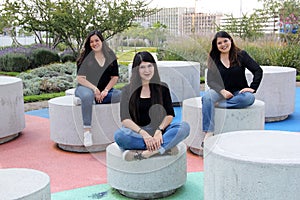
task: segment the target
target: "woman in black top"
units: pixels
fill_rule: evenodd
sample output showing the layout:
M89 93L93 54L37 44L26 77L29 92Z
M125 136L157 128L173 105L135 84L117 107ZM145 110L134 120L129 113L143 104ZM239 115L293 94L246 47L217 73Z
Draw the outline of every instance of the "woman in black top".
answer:
M81 102L82 113L84 130L84 146L90 146L93 144L92 141L91 124L92 118L92 107L93 103L107 103L114 102L118 101L121 91L113 89L113 86L117 83L119 76L118 66L117 59L113 51L109 48L100 32L96 30L91 32L86 38L83 50L80 55L77 61L77 80L78 84L75 91L75 96L80 98Z
M202 98L202 123L205 136L204 140L213 134L214 128L214 109L215 105L224 108L243 108L252 105L255 100L254 94L258 88L262 78L263 73L261 68L258 63L253 60L247 53L247 52L235 46L233 39L226 31L221 31L217 32L212 42L212 45L208 60L207 83L210 89L206 92ZM245 74L246 67L253 75L253 80L249 87Z
M172 155L178 153L176 145L188 136L190 128L186 122L178 123L172 123L173 117L175 116L173 108L169 89L166 83L161 82L158 72L157 65L152 55L148 52L138 52L135 56L133 62L131 79L129 84L123 88L121 97L120 108L120 114L123 127L116 131L114 136L116 142L122 150L126 150L123 154L123 158L128 161L148 158L156 154L162 154L167 153Z

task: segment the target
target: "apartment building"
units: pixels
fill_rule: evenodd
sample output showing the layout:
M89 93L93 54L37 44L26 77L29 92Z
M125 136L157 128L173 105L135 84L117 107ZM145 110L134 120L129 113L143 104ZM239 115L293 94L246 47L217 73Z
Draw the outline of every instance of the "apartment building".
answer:
M167 26L167 30L170 34L177 35L203 34L207 33L211 33L216 31L216 25L220 24L221 16L223 16L219 14L197 13L195 12L195 8L177 7L175 8L163 8L157 13L147 17L141 18L137 18L136 21L144 26L151 27L153 23L159 22Z

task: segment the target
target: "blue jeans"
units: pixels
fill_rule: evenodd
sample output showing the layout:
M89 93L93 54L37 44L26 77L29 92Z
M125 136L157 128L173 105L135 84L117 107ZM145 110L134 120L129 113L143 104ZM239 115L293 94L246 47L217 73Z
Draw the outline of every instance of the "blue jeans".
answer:
M182 141L188 136L190 131L190 127L188 123L184 122L175 122L177 123L172 123L166 128L164 133L163 134L163 142L159 150L160 154L163 154L165 151L170 149L175 146ZM146 145L142 136L139 134L128 128L122 127L115 132L114 137L115 141L122 150L147 150ZM144 126L146 127L141 127L148 132L153 132L152 128L148 126Z
M244 108L249 106L253 104L255 100L255 97L253 93L249 92L239 93L239 91L237 91L233 93L233 97L229 99L224 99L224 97L219 93L212 89L210 89L203 95L202 100L202 128L204 132L213 132L214 130L214 123L215 105L218 101L218 107L223 108Z
M92 114L92 107L94 103L95 105L95 96L93 90L89 88L84 86L78 85L75 90L75 96L80 98L81 100L81 106L82 112L83 124L84 128L91 128ZM108 92L107 96L103 99L102 104L114 103L119 102L121 93L121 91L113 88Z

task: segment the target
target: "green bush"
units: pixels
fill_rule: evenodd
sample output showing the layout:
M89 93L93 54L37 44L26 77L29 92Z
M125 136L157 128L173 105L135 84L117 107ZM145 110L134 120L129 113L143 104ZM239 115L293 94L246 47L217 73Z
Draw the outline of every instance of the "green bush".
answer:
M284 45L277 41L264 40L260 41L252 42L243 41L237 37L234 38L236 45L242 49L246 50L261 66L280 66L291 67L296 69L298 75L300 72L300 50L299 45ZM164 47L158 50L158 60L180 60L195 61L200 63L201 69L200 74L204 74L203 68L204 70L207 65L207 57L211 47L211 40L213 39L207 36L203 36L198 38L192 37L179 37L171 40L166 43Z
M21 54L7 54L0 57L0 69L1 71L12 72L21 72L26 70L29 68L30 64L29 60L27 59L25 55Z
M63 64L61 63L56 63L37 68L32 70L28 73L24 72L20 73L17 77L21 78L23 82L23 92L24 96L33 95L37 95L45 93L59 92L63 92L68 89L75 87L76 83L76 67L75 63L68 62Z
M245 50L261 65L268 66L280 66L291 67L296 69L299 74L300 70L300 50L298 46L297 45L279 46L273 46L269 45L267 46L245 46Z
M61 60L63 63L68 62L75 62L76 61L76 57L74 55L70 54L65 54L61 56Z
M42 48L40 48L33 51L30 57L31 63L31 68L35 68L39 67L43 65L46 65L51 63L60 62L60 58L58 54L54 51Z

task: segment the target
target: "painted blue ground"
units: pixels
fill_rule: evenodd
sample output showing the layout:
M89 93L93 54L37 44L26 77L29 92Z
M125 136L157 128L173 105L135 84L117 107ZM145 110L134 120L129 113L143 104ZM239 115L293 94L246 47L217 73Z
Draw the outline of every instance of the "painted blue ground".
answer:
M287 131L300 132L300 87L297 87L296 90L295 109L295 111L285 120L277 122L270 122L265 124L265 130L276 130ZM45 118L49 118L49 115L48 108L44 108L46 109L35 110L26 112L26 114ZM181 107L174 107L176 117L175 115L174 121L182 121L181 117L182 115L181 111Z

